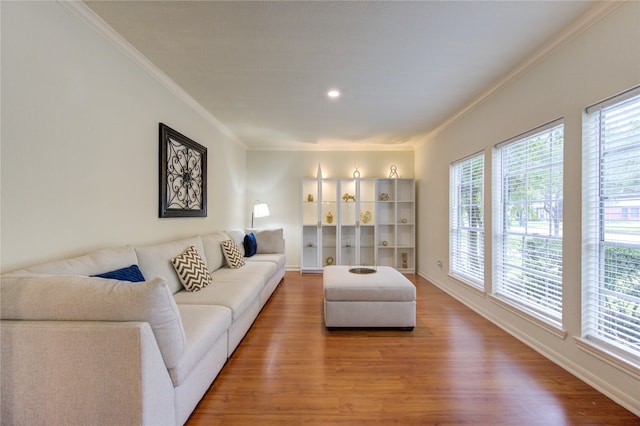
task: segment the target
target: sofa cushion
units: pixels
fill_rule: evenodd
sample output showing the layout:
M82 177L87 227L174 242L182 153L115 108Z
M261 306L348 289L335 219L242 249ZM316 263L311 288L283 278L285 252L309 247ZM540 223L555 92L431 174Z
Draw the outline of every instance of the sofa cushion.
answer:
M278 268L284 268L286 263L286 256L283 254L257 254L248 259L247 258L247 263L262 262L270 262L276 264Z
M134 264L138 264L136 253L132 246L123 246L123 247L103 249L95 251L89 254L77 257L50 262L27 268L21 272L58 275L91 275L100 274L105 272L127 267Z
M0 282L0 312L2 319L14 320L127 321L137 321L149 323L154 333L159 348L167 368L173 367L179 360L185 348L186 342L185 334L177 306L163 278L157 278L141 283L132 283L109 279L72 275L12 274L3 276Z
M106 278L110 279L114 279L122 281L137 282L142 282L146 280L137 265L131 265L131 266L99 274L91 275L93 277Z
M229 239L222 242L221 244L224 255L230 268L235 269L240 268L245 265L245 261L241 253L237 244L233 240Z
M211 276L208 271L206 265L194 247L190 246L187 250L180 255L172 259L172 263L184 288L188 291L198 291L205 287L211 283Z
M285 242L284 241L282 227L277 229L247 229L247 232L251 232L255 235L257 246L257 254L284 253Z
M210 306L200 305L178 305L178 309L183 322L186 339L186 347L180 359L175 366L169 369L170 375L174 386L179 386L186 379L193 369L201 360L222 335L226 333L231 324L232 315L230 309L226 307L214 305Z
M188 304L197 305L218 305L228 307L232 312L232 321L235 321L243 315L248 308L258 297L265 283L264 278L258 275L245 274L239 275L235 272L232 276L226 275L219 275L218 273L225 270L230 271L230 268L222 268L213 273L213 283L200 291L196 293L192 293L184 291L179 292L174 295L175 300L178 305Z
M247 261L245 265L239 270L234 270L230 268L222 268L214 272L212 276L214 280L237 281L244 280L246 275L255 275L263 278L264 282L265 282L275 275L278 269L276 264L272 262L259 262Z
M191 246L194 246L199 253L205 253L200 236L193 236L195 237L170 242L147 246L140 247L136 247L135 251L138 257L138 264L143 274L147 279L155 277L161 277L165 279L172 293L176 293L184 288L170 260L179 255Z
M201 236L202 241L204 248L204 254L209 271L214 271L222 267L226 266L226 260L223 253L221 245L222 241L229 239L229 236L223 232L218 232Z

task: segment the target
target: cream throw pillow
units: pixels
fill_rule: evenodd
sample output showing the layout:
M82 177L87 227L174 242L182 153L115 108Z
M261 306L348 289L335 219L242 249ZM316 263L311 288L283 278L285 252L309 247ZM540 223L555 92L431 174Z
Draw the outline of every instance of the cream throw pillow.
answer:
M196 247L190 246L187 250L180 255L172 259L172 263L177 273L179 278L186 290L191 292L198 291L210 284L212 280L212 278L208 271L207 266L202 259L195 248Z
M221 243L225 257L230 268L237 269L245 265L245 261L239 249L237 244L233 240L229 239L224 241Z

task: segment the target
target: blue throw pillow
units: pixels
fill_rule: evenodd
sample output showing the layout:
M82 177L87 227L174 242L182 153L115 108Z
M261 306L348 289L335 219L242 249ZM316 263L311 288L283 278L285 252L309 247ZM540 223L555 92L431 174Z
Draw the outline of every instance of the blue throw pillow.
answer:
M92 275L92 277L99 277L103 278L114 279L124 281L137 282L141 282L146 281L142 273L137 265L132 265L129 267L123 268L116 270L100 274Z
M244 240L244 244L243 242L245 253L245 257L250 257L256 254L257 250L257 244L255 236L253 233L250 233L245 235Z

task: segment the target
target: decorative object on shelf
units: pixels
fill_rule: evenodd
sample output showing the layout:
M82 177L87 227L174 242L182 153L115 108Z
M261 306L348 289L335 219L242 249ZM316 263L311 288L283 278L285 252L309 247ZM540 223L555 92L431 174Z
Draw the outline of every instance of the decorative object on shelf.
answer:
M401 223L406 224L407 223L407 219L406 218L402 218Z
M268 205L264 203L260 203L260 201L256 199L252 212L252 220L251 225L252 229L254 226L254 217L260 218L261 217L266 217L270 215L269 208L268 210Z
M308 202L312 202L314 201L314 197L313 194L309 193L307 196L307 200Z
M367 210L366 210L362 212L361 211L360 217L361 221L366 224L370 222L372 217L371 212Z
M334 261L333 257L329 256L330 257L327 257L325 261L325 265L331 265L335 262Z
M404 253L401 253L401 268L406 269L408 268L408 256L406 252L402 252Z
M355 195L349 194L350 193L345 193L342 197L343 201L348 202L349 200L356 201Z
M379 201L389 201L389 194L387 193L381 193L379 196Z
M307 243L306 247L311 248L315 247L314 246L313 243L309 242L310 243Z
M385 240L383 241L382 242L382 246L385 246L385 248L388 244L389 243Z
M207 217L207 148L201 145L163 124L159 123L160 170L159 187L160 200L159 207L159 218L174 217Z
M390 171L389 178L398 178L397 170L397 166L395 165L391 165L390 167Z
M326 216L326 220L328 224L331 224L333 221L333 216L331 212L328 212Z

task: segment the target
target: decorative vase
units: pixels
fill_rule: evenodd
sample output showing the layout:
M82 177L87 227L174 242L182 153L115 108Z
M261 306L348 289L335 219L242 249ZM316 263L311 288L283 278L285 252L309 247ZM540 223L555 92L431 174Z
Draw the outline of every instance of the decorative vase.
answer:
M371 212L367 210L366 210L362 212L361 213L360 218L363 223L366 224L370 222L372 217Z
M328 212L327 216L326 214L326 220L328 224L331 224L333 221L333 216L331 212Z
M307 197L307 201L309 202L313 202L314 201L314 197L310 192Z

